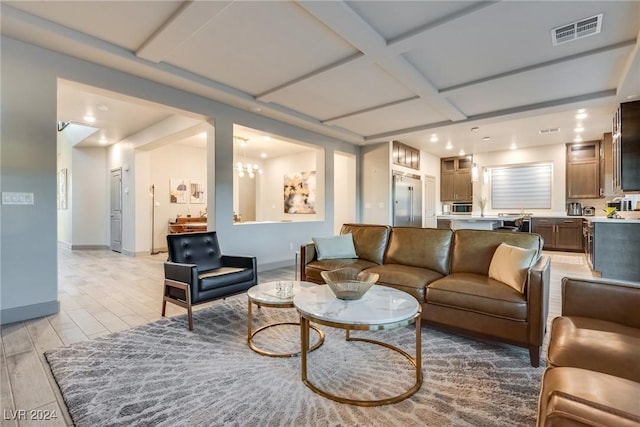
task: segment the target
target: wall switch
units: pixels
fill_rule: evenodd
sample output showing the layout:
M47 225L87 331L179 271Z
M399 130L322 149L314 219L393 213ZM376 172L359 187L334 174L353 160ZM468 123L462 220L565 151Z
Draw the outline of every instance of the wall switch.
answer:
M34 205L34 193L14 192L2 192L2 204L7 205Z
M291 241L290 244L290 250L294 250L294 245Z

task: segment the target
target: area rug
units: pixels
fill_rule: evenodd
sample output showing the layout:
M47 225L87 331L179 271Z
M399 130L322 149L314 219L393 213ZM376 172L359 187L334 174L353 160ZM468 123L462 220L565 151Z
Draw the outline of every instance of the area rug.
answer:
M531 368L527 350L515 347L465 338L426 327L422 331L424 383L416 394L399 403L375 407L362 407L338 403L315 394L301 382L300 357L278 358L262 356L250 350L246 342L246 299L235 297L194 313L194 331L189 333L185 316L171 318L45 353L75 426L452 426L535 426L537 400L543 368ZM343 330L320 326L326 334L324 345L309 355L309 379L332 393L351 398L381 399L402 392L411 386L415 371L407 360L386 348L361 342L345 342ZM271 351L287 351L299 348L299 332L296 326L280 326L264 330L256 336L255 344ZM389 342L415 354L415 327L409 326L388 331L360 332L352 334ZM255 326L272 322L298 320L294 309L263 308L255 311ZM312 342L318 337L312 332Z

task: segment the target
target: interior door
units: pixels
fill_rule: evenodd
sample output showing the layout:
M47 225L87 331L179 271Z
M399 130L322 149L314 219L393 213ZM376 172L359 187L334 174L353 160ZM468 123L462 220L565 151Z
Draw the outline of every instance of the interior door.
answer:
M117 252L122 252L122 172L121 167L117 169L111 170L110 183L110 250Z
M424 208L425 206L423 226L427 228L436 228L437 225L436 220L436 190L435 177L426 175L425 178L425 191Z

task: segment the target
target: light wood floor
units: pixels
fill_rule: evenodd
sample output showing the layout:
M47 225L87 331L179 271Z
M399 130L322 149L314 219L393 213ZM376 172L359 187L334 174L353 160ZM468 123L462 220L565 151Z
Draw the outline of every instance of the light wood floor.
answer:
M164 254L133 257L124 256L110 251L73 251L59 250L59 298L62 310L56 315L2 326L1 333L0 375L0 425L5 426L64 426L72 424L61 395L43 354L47 350L86 340L154 321L161 318L161 309ZM563 276L582 277L592 277L583 254L560 252L546 252L552 256L550 305L549 322L561 313L560 282ZM259 273L259 282L294 279L294 268L293 266ZM30 410L40 410L44 413L55 414L57 418L47 421L14 420L16 411L25 410L28 418ZM168 303L167 316L184 315L185 310ZM213 302L196 307L200 309L219 303Z

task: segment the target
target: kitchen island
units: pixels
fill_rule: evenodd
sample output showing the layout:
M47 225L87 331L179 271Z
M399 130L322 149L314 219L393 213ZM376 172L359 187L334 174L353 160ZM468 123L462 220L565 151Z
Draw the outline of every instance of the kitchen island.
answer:
M514 221L523 217L519 215L489 215L485 216L469 215L437 215L438 224L438 228L465 229L494 230L503 226L505 221Z
M589 220L591 224L593 244L591 258L593 270L600 273L603 278L640 282L640 244L640 219L610 219L602 217L596 217Z

